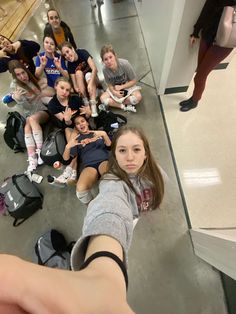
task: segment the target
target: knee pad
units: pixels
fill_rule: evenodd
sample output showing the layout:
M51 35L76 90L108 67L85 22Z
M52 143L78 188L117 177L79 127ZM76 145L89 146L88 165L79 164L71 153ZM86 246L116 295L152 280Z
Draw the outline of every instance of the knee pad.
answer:
M137 96L131 95L129 99L130 100L130 104L133 105L139 104L138 103L138 101L136 97Z
M92 190L86 190L84 191L76 191L76 195L79 200L84 204L85 204L85 205L89 203L93 198L91 191Z

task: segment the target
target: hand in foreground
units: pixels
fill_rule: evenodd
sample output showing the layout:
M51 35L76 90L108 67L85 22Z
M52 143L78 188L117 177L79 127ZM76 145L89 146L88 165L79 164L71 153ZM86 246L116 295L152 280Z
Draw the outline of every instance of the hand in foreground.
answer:
M98 264L97 269L92 266L82 271L76 272L54 269L33 264L22 260L16 257L7 255L0 255L0 313L9 314L31 314L46 313L50 314L57 313L83 314L88 313L104 313L104 308L106 313L121 314L133 313L127 305L124 290L119 282L123 282L122 276L114 279L112 273L106 274L102 267ZM114 266L110 260L103 262L105 269ZM97 272L98 268L101 271Z

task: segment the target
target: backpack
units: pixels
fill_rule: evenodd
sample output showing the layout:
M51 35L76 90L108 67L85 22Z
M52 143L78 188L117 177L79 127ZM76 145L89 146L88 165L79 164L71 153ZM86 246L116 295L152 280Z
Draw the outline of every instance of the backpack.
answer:
M16 111L8 113L8 117L6 122L5 131L3 135L6 143L15 153L22 152L23 152L26 147L24 137L24 133L25 119L21 114Z
M36 243L35 248L35 252L37 256L38 260L38 264L41 265L53 268L57 268L71 270L70 263L70 254L72 249L72 245L75 242L72 242L68 245L65 238L63 234L53 228L41 236L39 238Z
M14 175L6 179L3 183L0 188L0 193L4 195L4 201L6 208L8 212L14 218L13 226L16 227L23 223L27 219L34 214L37 210L42 208L43 196L38 189L34 183L30 181L28 177L24 174L20 174L18 175Z
M106 131L106 132L112 139L113 134L117 131L118 128L126 124L127 124L127 118L120 114L116 114L110 111L106 112L107 111L100 111L100 112L97 118L95 119L96 129Z
M63 155L66 144L66 140L65 135L63 130L59 129L59 130L54 131L49 134L43 144L42 149L40 155L45 164L53 166L52 165L57 161L64 163Z

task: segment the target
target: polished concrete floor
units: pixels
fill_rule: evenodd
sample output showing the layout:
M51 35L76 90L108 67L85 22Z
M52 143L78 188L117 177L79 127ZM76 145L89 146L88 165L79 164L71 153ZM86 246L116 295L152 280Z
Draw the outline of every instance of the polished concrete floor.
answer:
M86 48L93 56L101 74L101 61L99 57L100 48L104 43L111 42L120 57L127 58L135 68L142 87L143 101L139 106L136 114L126 113L129 123L141 125L148 136L155 156L168 175L165 197L161 209L142 216L135 229L132 246L129 255L129 269L130 285L128 293L128 302L137 314L222 314L227 313L224 294L219 273L194 255L188 230L189 228L177 179L159 101L153 84L150 67L135 6L132 0L125 0L116 3L106 0L104 5L99 9L91 9L89 1L81 0L57 0L56 6L60 13L63 20L70 25L79 47ZM0 217L0 252L15 254L29 260L34 260L33 248L37 237L50 228L56 228L62 231L69 240L77 239L80 235L85 209L76 199L74 187L61 189L48 185L46 181L46 175L58 172L47 166L42 166L38 173L44 175L44 181L39 185L44 195L44 210L39 211L20 227L13 229L11 217ZM12 174L23 172L26 168L26 154L14 154L5 144L1 135L0 140L1 149L0 160L1 171L0 176L1 181ZM46 19L46 11L49 7L48 1L42 3L23 31L21 38L37 40L42 43L42 29ZM10 80L9 74L0 74L1 83L0 90L1 95L7 91ZM1 104L0 113L0 132L3 133L6 116L9 109ZM185 114L185 122L191 124L193 113ZM177 111L177 105L170 110ZM181 124L175 126L180 129Z

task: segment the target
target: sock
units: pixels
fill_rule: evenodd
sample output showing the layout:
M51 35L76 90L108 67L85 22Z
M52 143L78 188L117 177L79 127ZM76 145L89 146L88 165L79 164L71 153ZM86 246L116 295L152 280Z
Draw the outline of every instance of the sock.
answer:
M38 131L33 131L33 136L37 149L40 149L41 150L43 143L43 134L42 130L36 130Z
M88 204L93 198L93 197L90 190L86 190L84 191L76 191L76 195L79 200L84 204Z
M95 100L91 100L89 101L90 105L96 105L97 103L97 101Z
M32 134L30 132L29 134L25 134L25 143L27 148L28 156L30 157L34 157L35 155L35 148L36 148L34 139Z

